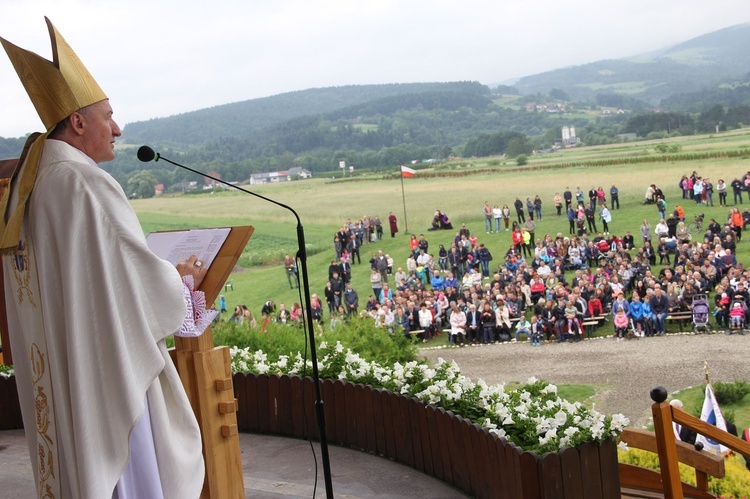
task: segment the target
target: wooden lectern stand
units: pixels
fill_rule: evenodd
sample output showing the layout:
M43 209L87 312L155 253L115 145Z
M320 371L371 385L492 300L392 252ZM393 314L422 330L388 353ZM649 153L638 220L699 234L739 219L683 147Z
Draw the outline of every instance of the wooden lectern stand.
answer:
M201 336L193 338L175 337L175 348L170 351L199 424L201 430L206 470L206 479L201 497L213 499L244 498L245 494L236 413L238 407L233 390L230 353L227 346L214 347L212 330L210 326ZM207 272L199 289L205 293L207 305L214 303L254 230L252 226L233 227L233 228Z

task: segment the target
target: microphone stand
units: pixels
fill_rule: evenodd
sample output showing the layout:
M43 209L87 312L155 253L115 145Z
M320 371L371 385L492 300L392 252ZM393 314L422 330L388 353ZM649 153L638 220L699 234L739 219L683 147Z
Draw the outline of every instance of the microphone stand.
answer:
M153 160L157 162L161 159L171 164L259 198L289 210L295 217L297 221L297 238L298 246L297 257L300 261L302 274L303 289L306 311L305 316L310 345L311 358L316 399L316 414L318 422L321 452L326 493L326 497L330 499L334 498L327 439L325 427L324 408L321 393L319 373L317 359L313 321L311 311L312 307L307 265L307 260L304 231L299 215L294 209L287 205L276 201L259 194L191 168L172 161L155 153ZM143 160L139 153L139 159Z

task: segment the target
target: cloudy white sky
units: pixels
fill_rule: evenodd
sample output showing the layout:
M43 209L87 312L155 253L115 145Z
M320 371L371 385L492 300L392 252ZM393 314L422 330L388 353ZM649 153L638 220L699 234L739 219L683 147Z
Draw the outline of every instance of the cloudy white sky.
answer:
M631 0L624 2L593 0L562 1L542 0L430 0L378 0L366 2L335 0L126 0L0 0L0 37L51 59L51 50L43 15L49 17L87 66L111 100L120 125L283 92L336 85L405 82L476 80L488 85L560 67L586 63L605 58L619 58L666 47L721 28L750 21L750 8L746 0ZM13 137L43 128L7 58L0 54L0 136Z

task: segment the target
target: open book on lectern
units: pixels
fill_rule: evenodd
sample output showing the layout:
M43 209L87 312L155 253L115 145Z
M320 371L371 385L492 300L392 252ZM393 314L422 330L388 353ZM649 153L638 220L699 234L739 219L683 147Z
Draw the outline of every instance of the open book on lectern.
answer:
M232 228L210 228L208 229L194 229L151 233L147 237L147 244L153 253L175 265L180 261L188 259L192 255L196 255L208 269L229 235Z

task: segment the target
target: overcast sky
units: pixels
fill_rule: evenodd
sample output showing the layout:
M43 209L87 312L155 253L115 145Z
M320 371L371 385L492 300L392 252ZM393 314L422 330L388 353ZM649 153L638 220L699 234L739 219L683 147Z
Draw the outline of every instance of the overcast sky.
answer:
M43 15L47 15L81 58L111 100L119 124L173 115L211 106L315 87L357 84L474 80L490 85L526 75L607 58L619 58L659 49L721 28L750 21L750 6L746 0L631 0L624 2L593 0L562 1L542 0L441 1L375 0L369 2L304 0L122 0L0 0L0 35L15 44L51 59L51 50ZM15 137L43 128L7 57L0 54L0 136Z

